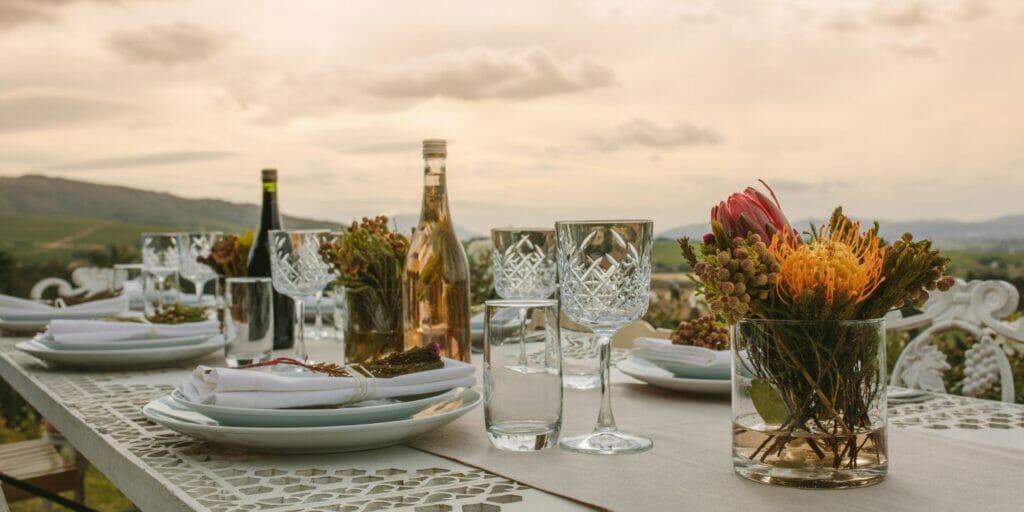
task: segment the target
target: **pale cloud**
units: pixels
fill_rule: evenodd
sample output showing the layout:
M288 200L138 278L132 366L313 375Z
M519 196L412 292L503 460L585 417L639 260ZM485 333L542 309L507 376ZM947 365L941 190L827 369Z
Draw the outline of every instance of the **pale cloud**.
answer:
M53 171L73 171L119 169L204 162L232 157L237 155L237 153L227 151L211 150L186 150L182 151L171 151L124 157L117 157L76 161L42 167L38 170Z
M53 15L45 10L38 7L29 2L23 2L11 0L0 0L0 31L20 25L30 23L46 22L54 19Z
M44 89L26 89L0 95L0 132L28 131L68 126L111 117L126 111L129 107L117 101L68 91Z
M642 147L660 149L670 149L695 146L720 144L724 140L721 134L714 130L684 122L667 127L663 127L646 119L635 118L629 122L620 125L609 135L594 135L587 138L594 147L603 151L612 151L630 147Z
M895 28L910 28L928 25L934 21L934 15L931 5L921 1L913 1L911 2L888 2L880 4L870 16L871 20L879 25Z
M965 21L975 21L983 19L987 17L992 13L992 9L986 1L982 0L962 0L957 7L954 14L956 18Z
M928 38L922 35L917 35L905 39L887 43L885 47L893 52L917 58L930 58L939 54Z
M773 188L777 192L810 193L821 194L826 194L838 189L845 189L851 187L852 183L840 180L818 181L810 181L786 179L773 180L769 183Z
M537 48L521 51L509 51L486 48L476 48L470 50L434 55L397 70L384 73L370 80L363 90L374 96L398 98L420 98L443 97L465 100L475 100L492 98L529 99L593 89L607 86L615 83L615 74L611 68L586 57L560 58L544 48Z
M150 63L165 65L202 61L211 57L223 49L229 39L225 36L188 22L178 22L171 24L152 26L133 31L119 31L110 35L107 40L107 47L129 62Z

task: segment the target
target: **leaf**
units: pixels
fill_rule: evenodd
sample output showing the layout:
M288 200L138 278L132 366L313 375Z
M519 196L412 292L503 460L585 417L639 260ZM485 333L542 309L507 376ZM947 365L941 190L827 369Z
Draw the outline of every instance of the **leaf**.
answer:
M787 408L780 395L768 381L760 378L753 378L748 389L753 405L758 413L767 424L782 424L787 420L789 413Z

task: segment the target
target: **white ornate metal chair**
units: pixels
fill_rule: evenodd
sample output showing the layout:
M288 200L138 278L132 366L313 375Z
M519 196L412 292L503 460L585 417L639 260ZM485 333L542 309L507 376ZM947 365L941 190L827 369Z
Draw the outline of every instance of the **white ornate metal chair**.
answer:
M1001 401L1013 403L1015 394L1012 370L1003 346L996 339L1004 340L1018 349L1024 348L1024 322L1011 323L1004 320L1017 310L1019 294L1016 288L1006 281L990 280L977 280L968 282L958 279L947 292L931 292L921 314L905 317L897 310L886 317L887 330L899 332L914 329L924 329L907 344L897 360L889 384L936 392L946 392L942 374L951 368L945 356L934 344L939 334L953 330L961 330L973 336L976 341L965 352L965 375L963 383L963 395L980 396L998 382L1001 388Z
M62 278L53 277L42 279L34 285L30 292L30 298L37 300L42 298L45 292L51 288L56 288L59 297L89 297L104 292L109 288L114 276L114 268L80 267L73 271L71 277L72 284Z

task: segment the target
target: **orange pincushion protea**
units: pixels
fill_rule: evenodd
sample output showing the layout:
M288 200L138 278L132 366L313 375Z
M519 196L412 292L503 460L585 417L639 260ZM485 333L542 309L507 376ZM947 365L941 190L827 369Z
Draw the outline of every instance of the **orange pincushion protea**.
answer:
M795 235L786 231L780 231L773 236L770 251L779 262L781 267L777 284L778 296L787 304L791 304L806 292L823 288L825 301L831 306L840 295L857 303L867 300L883 281L882 270L886 248L872 230L861 235L859 222L850 223L844 219L834 230L824 226L809 244L795 244L789 239Z

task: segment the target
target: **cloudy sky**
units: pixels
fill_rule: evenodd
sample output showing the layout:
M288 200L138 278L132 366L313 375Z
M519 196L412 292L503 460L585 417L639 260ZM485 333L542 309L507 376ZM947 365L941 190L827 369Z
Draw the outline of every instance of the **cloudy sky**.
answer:
M839 202L858 215L888 219L944 217L975 220L1024 211L1024 3L1013 1L636 1L410 1L0 0L0 175L37 173L172 192L180 195L252 202L258 199L258 169L270 166L281 169L281 199L285 212L329 219L419 211L421 179L419 140L436 137L450 139L449 186L456 222L481 232L492 226L547 224L561 218L651 217L659 230L704 219L712 203L761 177L773 184L791 218L822 216Z

